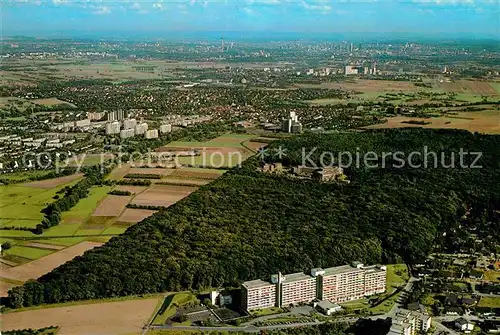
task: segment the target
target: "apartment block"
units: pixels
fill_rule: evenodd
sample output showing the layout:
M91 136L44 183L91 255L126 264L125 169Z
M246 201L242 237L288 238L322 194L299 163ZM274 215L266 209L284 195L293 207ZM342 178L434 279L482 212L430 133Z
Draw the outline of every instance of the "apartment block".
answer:
M146 123L142 123L135 126L135 134L137 135L141 135L145 134L148 129L148 124Z
M388 335L415 335L426 332L430 329L431 325L431 317L426 314L414 311L404 310L400 310L392 320L392 324Z
M135 131L132 127L132 129L124 129L120 131L120 137L123 139L133 137L135 135Z
M362 268L366 271L364 272L365 276L364 281L365 286L364 288L365 296L382 293L386 291L386 274L387 270L385 266L369 266Z
M119 134L120 132L120 122L116 121L105 124L106 125L106 134L108 135L115 134Z
M287 306L291 304L303 303L307 303L316 299L329 301L333 303L339 303L358 299L375 294L385 292L386 288L386 266L365 266L358 262L356 262L351 265L347 265L323 269L317 268L311 270L311 275L301 273L297 273L286 275L278 274L271 276L271 283L267 282L259 281L259 283L267 283L275 286L275 291L276 301L274 306ZM248 300L251 298L243 296L243 300ZM247 282L242 285L246 285L253 282ZM244 295L249 293L244 290Z
M158 131L157 129L153 129L151 130L147 130L145 133L145 138L147 139L151 139L158 138Z
M134 129L137 124L137 123L136 119L125 119L123 122L123 128L126 129Z
M172 130L172 125L170 124L166 124L164 125L160 125L160 128L159 129L161 133L170 133Z
M98 121L105 117L106 115L106 113L104 112L87 112L87 118L91 121Z
M260 280L254 280L243 283L242 288L243 293L242 298L242 306L245 310L249 311L257 309L266 308L272 307L276 305L276 284L274 284Z
M280 285L281 283L281 289L279 292L278 307L287 306L291 304L296 304L302 302L309 302L313 301L316 297L316 278L306 274L300 273L288 274L290 275L281 276Z

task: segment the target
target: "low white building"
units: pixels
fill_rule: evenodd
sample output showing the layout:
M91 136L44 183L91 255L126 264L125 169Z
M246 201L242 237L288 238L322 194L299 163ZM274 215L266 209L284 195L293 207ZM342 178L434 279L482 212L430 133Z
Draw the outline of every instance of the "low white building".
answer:
M342 308L340 305L332 303L331 302L326 300L322 300L314 304L314 307L324 314L328 316L332 315L333 314L342 310Z

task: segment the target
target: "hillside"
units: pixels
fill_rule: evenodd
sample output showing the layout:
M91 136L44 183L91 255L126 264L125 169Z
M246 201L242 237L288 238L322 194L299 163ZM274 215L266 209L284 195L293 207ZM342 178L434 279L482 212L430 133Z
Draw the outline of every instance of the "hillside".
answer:
M236 285L243 280L265 278L279 270L285 273L344 264L357 259L366 263L389 262L415 262L421 260L435 244L439 248L449 248L441 233L456 228L468 209L470 222L480 215L489 223L495 210L500 209L500 185L492 181L500 179L500 136L481 135L458 131L404 129L359 133L320 135L305 135L271 144L275 148L282 146L288 149L284 164L296 164L301 162L301 148L319 148L310 158L318 163L321 151L379 152L420 151L426 146L439 152L458 152L461 147L468 151L482 151L481 169L445 168L374 168L356 167L345 169L351 184L321 184L307 180L297 180L288 176L263 174L255 171L259 163L256 158L247 161L242 169L235 169L164 211L159 212L127 230L125 234L114 238L101 248L94 249L54 270L36 281L10 291L7 303L11 308L39 304L224 285Z

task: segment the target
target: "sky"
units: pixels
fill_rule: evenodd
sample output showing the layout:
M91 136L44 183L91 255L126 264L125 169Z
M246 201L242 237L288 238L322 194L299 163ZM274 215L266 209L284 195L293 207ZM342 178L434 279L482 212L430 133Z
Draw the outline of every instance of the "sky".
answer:
M419 34L431 37L445 35L476 37L500 37L500 0L295 0L89 0L1 0L1 21L2 35L53 36L69 37L80 34L135 35L163 36L188 34L194 32L242 32L264 36L284 32L303 34L321 33L325 34L346 33L376 33Z

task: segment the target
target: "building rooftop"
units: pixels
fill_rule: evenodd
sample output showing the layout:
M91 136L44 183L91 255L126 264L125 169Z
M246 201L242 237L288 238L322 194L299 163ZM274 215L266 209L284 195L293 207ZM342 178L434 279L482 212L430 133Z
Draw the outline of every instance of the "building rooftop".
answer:
M300 273L296 273L284 275L285 278L284 283L298 281L302 280L313 279L314 277L305 274L301 272Z
M259 280L255 280L244 282L242 285L242 286L248 289L252 289L262 287L270 286L274 286L274 284L258 279Z
M339 274L351 272L359 272L364 271L363 269L355 268L350 265L342 265L344 266L333 267L324 269L325 273L324 275L326 276Z
M327 300L323 300L316 303L318 304L316 305L325 310L331 309L335 309L341 307L340 305L336 304L333 303Z

